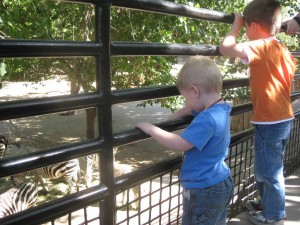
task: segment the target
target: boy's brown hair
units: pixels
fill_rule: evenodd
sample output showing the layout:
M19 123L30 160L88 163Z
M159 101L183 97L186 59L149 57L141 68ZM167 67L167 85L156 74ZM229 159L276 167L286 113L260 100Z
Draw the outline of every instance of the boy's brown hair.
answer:
M248 24L249 25L253 22L255 22L259 24L269 33L273 36L280 32L281 22L281 9L280 2L276 0L254 0L248 4L245 8L243 13L244 17L244 19Z
M176 84L179 90L185 90L193 85L197 85L201 86L208 92L215 92L220 93L222 90L222 75L219 68L213 60L207 57L203 56L193 56L187 61L179 72Z

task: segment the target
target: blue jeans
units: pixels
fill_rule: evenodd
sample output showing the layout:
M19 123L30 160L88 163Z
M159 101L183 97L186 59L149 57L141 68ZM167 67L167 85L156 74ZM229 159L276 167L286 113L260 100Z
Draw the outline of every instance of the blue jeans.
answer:
M233 182L230 176L222 182L207 188L203 188L183 189L183 212L182 225L225 225L227 216L227 209L230 203L233 193Z
M285 207L285 185L283 169L284 152L289 139L290 134L293 124L293 120L290 121L268 125L262 125L254 124L255 163L255 173L256 181L263 208L263 215L266 219L277 220L284 218L286 216Z

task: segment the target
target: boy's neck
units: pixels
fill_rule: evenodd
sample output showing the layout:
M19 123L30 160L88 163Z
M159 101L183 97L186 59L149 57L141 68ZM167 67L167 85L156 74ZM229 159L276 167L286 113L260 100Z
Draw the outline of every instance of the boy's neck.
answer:
M224 101L220 94L214 93L212 94L208 94L207 98L206 99L208 100L204 103L205 109L207 109L213 106L213 105L223 103Z
M271 35L269 32L265 32L265 31L261 29L260 31L256 32L256 34L254 38L252 39L254 40L265 39L273 37L277 37L275 35Z

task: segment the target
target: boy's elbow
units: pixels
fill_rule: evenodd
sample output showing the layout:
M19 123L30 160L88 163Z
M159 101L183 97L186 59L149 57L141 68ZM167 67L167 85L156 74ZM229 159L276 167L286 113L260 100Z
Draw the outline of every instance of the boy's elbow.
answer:
M240 57L238 58L244 57L244 54L241 48L240 50L237 46L238 45L230 45L222 44L219 46L219 50L220 52L223 56L234 57Z
M228 55L226 53L228 52L226 51L227 49L222 43L219 47L219 52L224 56Z

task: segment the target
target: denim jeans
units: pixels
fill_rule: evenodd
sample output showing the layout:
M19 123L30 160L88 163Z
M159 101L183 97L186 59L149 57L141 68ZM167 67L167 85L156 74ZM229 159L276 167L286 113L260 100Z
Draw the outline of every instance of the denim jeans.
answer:
M277 220L284 218L286 216L285 207L285 184L283 170L284 153L290 134L293 124L293 120L276 124L266 125L254 124L255 164L255 175L258 189L261 199L261 203L263 207L263 215L266 219Z
M183 212L182 225L225 225L227 216L227 209L230 203L233 193L233 182L230 176L222 182L207 188L203 188L183 189Z

